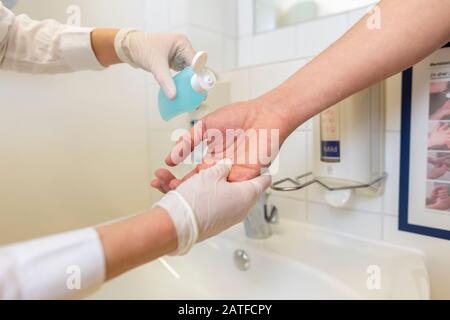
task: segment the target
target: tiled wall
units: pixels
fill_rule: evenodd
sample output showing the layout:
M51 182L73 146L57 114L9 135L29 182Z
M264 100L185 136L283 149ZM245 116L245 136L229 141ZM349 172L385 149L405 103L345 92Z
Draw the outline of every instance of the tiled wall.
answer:
M210 58L209 65L216 70L226 70L236 66L237 58L237 0L165 0L163 1L151 0L146 2L146 15L147 29L152 32L163 31L178 32L185 33L189 38L197 50L207 51Z
M400 132L401 86L401 75L397 75L387 80L386 95L385 169L389 176L382 196L375 198L356 196L343 209L332 208L325 203L321 186L311 186L304 190L291 193L272 192L271 202L279 207L279 211L283 217L332 229L337 231L416 248L424 251L431 280L433 298L450 298L450 278L447 273L450 268L450 241L437 239L398 231L398 201ZM239 1L239 56L238 61L241 68L222 75L222 79L229 79L232 84L231 88L232 100L242 100L255 97L279 84L345 32L349 28L366 12L366 8L258 35L251 34L253 29L251 0ZM312 124L308 122L296 130L286 142L280 153L280 172L273 179L291 176L310 171L313 159L312 144Z
M271 32L267 32L255 35L253 31L254 20L253 15L253 0L240 0L238 10L238 66L244 66L298 58L308 58L314 56L319 53L335 40L337 39L366 12L368 8L364 8L345 13L317 19L303 23L282 28Z

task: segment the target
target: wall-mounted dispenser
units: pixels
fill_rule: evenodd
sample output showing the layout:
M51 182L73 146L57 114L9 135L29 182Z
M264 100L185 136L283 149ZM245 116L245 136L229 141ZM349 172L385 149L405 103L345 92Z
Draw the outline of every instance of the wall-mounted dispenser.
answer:
M354 192L368 196L378 196L381 192L386 175L384 171L384 118L385 102L384 81L352 96L323 112L314 119L314 158L313 171L295 178L286 178L273 184L272 189L279 191L289 191L298 190L316 182L329 191L324 196L330 205L338 207L345 205L349 200Z

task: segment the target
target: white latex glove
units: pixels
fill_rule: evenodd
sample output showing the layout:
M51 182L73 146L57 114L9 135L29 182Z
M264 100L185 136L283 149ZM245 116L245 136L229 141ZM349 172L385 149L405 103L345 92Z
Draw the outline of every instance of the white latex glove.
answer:
M226 180L232 165L222 163L201 172L180 185L176 190L168 193L155 205L166 210L172 219L176 229L178 238L178 249L174 254L181 255L186 254L194 244L217 234L242 221L261 195L271 184L271 175L264 175L248 181L231 183Z
M176 33L147 33L131 29L122 29L117 34L115 40L115 49L118 56L122 61L131 65L131 66L141 68L152 73L156 80L160 85L167 97L172 100L176 97L176 88L170 70L180 71L186 67L190 66L195 55L195 51L185 35Z

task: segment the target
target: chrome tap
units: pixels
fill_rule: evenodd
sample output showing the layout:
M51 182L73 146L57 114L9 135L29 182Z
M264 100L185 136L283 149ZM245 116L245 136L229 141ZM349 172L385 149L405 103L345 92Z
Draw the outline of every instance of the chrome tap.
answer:
M269 193L265 191L260 197L255 205L250 211L244 222L246 236L253 239L267 239L272 235L272 231L271 224L277 224L279 219L278 213L278 209L274 206L270 206L269 210L268 201Z

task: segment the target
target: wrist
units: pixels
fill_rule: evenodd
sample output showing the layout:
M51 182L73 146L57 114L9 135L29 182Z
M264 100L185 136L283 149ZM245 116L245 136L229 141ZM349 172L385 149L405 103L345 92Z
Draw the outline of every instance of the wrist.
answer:
M301 112L302 108L298 98L292 97L289 92L282 87L279 87L255 99L254 103L260 108L268 110L268 112L277 114L277 115L285 124L284 128L280 132L280 138L283 140L301 125L309 119L307 115Z
M154 205L154 208L160 208L165 210L170 218L176 231L177 239L177 248L170 255L184 255L188 253L194 244L198 241L199 235L198 225L196 217L189 203L176 191L171 191L164 196L159 202Z
M165 255L176 249L177 243L177 238L174 226L167 212L159 207L150 211L115 222L97 227L97 231L101 240L105 256L106 276L107 280L115 277L127 271Z
M107 67L115 64L122 63L116 52L114 44L116 36L119 30L117 29L94 29L91 34L91 38L92 48L99 62L102 66Z
M129 50L129 47L124 44L129 44L129 40L128 38L130 34L137 31L136 29L121 29L116 33L114 41L114 49L117 56L121 62L126 63L135 68L139 67L133 62L131 58L131 54Z

